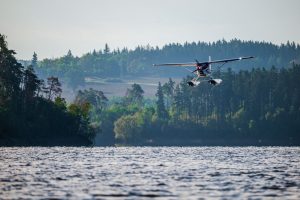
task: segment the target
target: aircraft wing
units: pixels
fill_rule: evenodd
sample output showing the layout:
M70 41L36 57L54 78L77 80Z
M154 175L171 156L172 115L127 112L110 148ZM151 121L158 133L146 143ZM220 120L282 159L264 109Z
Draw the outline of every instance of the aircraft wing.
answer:
M197 63L193 62L194 63L169 63L157 64L153 64L153 66L179 66L184 67L193 66L197 66Z
M255 58L252 56L248 56L250 57L242 57L229 59L219 60L211 61L200 63L201 64L208 64L221 63L225 63L235 61L241 60Z
M234 61L238 61L241 60L255 58L252 56L248 56L250 57L242 57L229 59L217 60L212 61L200 62L196 61L198 62L182 63L169 63L157 64L153 64L153 66L174 66L187 67L192 66L205 65L217 63L225 63Z

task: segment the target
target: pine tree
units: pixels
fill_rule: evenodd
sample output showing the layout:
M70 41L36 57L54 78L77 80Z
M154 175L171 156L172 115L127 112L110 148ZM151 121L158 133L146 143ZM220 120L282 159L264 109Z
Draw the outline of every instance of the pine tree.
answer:
M174 94L172 108L174 114L175 120L178 120L182 110L183 104L182 95L179 85L176 85L175 89L174 90Z
M48 93L47 91L48 95L48 100L52 100L55 97L60 97L61 93L62 93L61 84L58 79L58 77L54 77L52 76L48 78L47 79L48 88L47 86Z
M74 57L70 49L69 49L67 53L67 57L72 58Z
M7 104L8 102L12 103L17 101L19 99L21 90L20 86L21 84L23 72L23 66L19 63L17 61L15 57L14 56L15 52L14 51L7 48L7 44L5 40L5 36L0 34L0 106Z
M165 95L166 99L166 108L169 109L169 108L172 103L174 91L175 82L170 78L169 77L169 81L162 86L163 94Z
M162 87L160 81L159 83L156 95L158 99L157 98L156 104L157 110L157 114L158 118L162 119L166 119L168 116L168 114L165 107L164 101L164 97Z
M34 52L31 62L31 64L34 70L35 68L36 70L38 59L36 52Z
M110 49L107 43L106 42L104 50L104 54L109 54L110 53Z
M40 84L41 82L38 78L35 73L32 65L31 65L29 66L28 66L24 73L24 90L25 100L29 100L33 98L36 94L36 93L39 89Z

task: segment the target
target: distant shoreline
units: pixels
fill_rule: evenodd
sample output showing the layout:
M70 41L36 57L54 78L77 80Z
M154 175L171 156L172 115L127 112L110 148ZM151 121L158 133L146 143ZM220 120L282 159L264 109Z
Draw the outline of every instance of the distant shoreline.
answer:
M187 146L192 147L214 146L231 147L260 146L300 146L300 143L296 141L284 140L255 140L257 139L249 140L211 140L213 139L205 140L186 140L152 141L142 142L138 143L126 144L118 143L112 144L94 145L89 141L85 140L79 136L79 137L70 139L72 138L40 139L33 139L29 140L12 138L8 139L0 139L0 147L49 147L60 146L81 147L79 146L86 147L138 147L142 146L151 147L157 147L161 146L172 147L180 147L178 146L187 147Z
M36 146L46 147L61 146L72 146L76 147L83 146L92 146L92 143L85 138L80 136L74 137L76 136L72 136L72 138L36 138L32 139L18 138L10 138L0 139L0 146L3 147L18 147L25 146L23 147Z
M231 146L235 147L242 146L300 146L300 143L295 141L283 140L255 140L257 139L249 140L214 140L211 139L207 140L180 140L162 141L158 141L150 143L143 143L142 145L136 144L132 144L128 146L181 146L196 146L194 147L203 146ZM118 144L121 145L123 144Z

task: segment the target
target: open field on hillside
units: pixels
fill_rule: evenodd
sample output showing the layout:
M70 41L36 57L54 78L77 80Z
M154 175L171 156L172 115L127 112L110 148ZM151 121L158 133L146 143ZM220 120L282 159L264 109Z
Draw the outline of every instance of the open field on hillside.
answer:
M109 78L105 79L96 77L87 77L85 86L83 87L78 88L77 90L82 90L92 88L98 90L103 91L106 96L108 97L121 96L121 97L125 95L126 93L127 88L130 88L132 84L136 83L137 84L141 85L141 86L145 93L144 94L145 97L155 97L155 95L159 81L162 84L166 83L169 79L170 78L160 77L144 77L132 78L134 77L119 79ZM62 96L69 102L70 102L75 98L76 92L72 91L71 89L67 87L63 87L63 94ZM177 83L178 83L183 79L179 78L173 78L171 79Z

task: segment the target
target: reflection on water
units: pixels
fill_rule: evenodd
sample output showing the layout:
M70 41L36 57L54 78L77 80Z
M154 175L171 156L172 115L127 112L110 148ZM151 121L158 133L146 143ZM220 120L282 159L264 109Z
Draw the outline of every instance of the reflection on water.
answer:
M160 147L84 148L61 147L41 148L0 148L0 199L25 198L38 199L42 198L87 199L127 199L141 199L149 197L160 197L168 199L196 199L200 197L215 198L265 198L265 197L282 199L282 197L290 199L300 199L300 147L291 148L283 147Z

